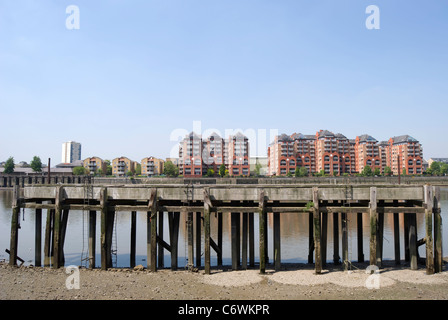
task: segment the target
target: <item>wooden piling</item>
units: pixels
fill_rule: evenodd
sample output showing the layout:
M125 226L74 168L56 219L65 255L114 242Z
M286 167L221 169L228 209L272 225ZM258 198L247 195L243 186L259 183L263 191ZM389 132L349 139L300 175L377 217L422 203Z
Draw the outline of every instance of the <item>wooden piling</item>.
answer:
M90 210L89 213L89 266L90 270L95 268L96 260L96 224L97 214L95 210ZM68 212L67 215L68 217Z
M400 251L400 237L399 218L399 213L393 213L394 229L394 249L395 263L396 265L400 265L401 256ZM398 207L398 201L394 199L393 204L394 207Z
M107 188L101 188L100 193L101 218L101 234L100 238L101 242L101 269L103 270L107 270L107 241L106 237L107 225L107 215L108 211L107 206Z
M41 255L42 257L42 209L39 208L35 210L35 266L39 268L42 264ZM41 204L41 200L36 202L37 203Z
M248 255L248 213L243 211L242 216L242 269L247 269Z
M236 212L232 212L231 215L231 254L232 266L232 270L238 270L239 264L239 257L238 251L239 253L238 236L238 221L240 218L240 213Z
M281 246L280 219L280 213L273 213L273 235L274 257L274 267L275 271L279 271L281 266Z
M204 188L204 224L204 270L207 275L211 273L211 259L210 238L210 213L212 205L210 198L209 192L209 188Z
M319 207L318 188L314 186L312 190L313 196L313 204L314 208L313 213L314 238L315 260L315 273L319 275L322 271L322 262L321 243L320 239L321 237L320 218Z
M342 255L343 267L346 272L349 268L349 264L350 264L348 252L348 232L347 217L347 213L342 211L341 216L341 223L342 243Z
M266 239L265 240L266 235L265 230L266 210L265 205L265 194L264 190L260 190L259 193L259 245L260 255L259 253L260 259L260 272L261 274L265 274L266 266L266 249L265 245Z
M404 229L404 233L403 231L404 237L403 241L404 243L405 262L410 262L409 242L409 214L407 213L403 213Z
M171 270L175 271L178 267L178 240L179 230L180 212L173 212L168 215L169 221L170 238L171 256Z
M196 229L195 241L196 239L196 266L197 268L201 267L201 255L202 257L201 248L201 233L202 225L201 216L201 212L196 212L195 221Z
M53 250L54 254L53 259L53 268L59 268L61 260L60 257L61 252L60 247L61 226L62 210L62 186L58 186L56 190L55 203L55 216L54 220L53 239Z
M47 209L46 222L45 232L44 247L44 267L49 267L51 263L51 255L52 227L52 223L54 211L53 209Z
M416 218L416 214L414 213L409 213L409 244L410 262L410 266L411 270L416 270L418 269L417 260L417 239Z
M136 264L136 218L137 212L135 211L131 211L131 223L130 242L130 268L134 268Z
M340 264L339 247L339 213L337 212L333 212L333 261L335 265L336 265Z
M435 260L434 264L434 268L436 273L442 272L443 264L442 238L442 219L441 215L440 194L440 188L435 186L433 191L434 197L433 203L434 221L434 260Z
M157 236L158 240L158 268L164 268L164 249L163 242L164 236L163 238L164 232L164 221L163 217L164 215L163 211L159 211L158 214L158 232Z
M222 266L223 264L222 258L223 242L223 217L222 212L218 212L217 215L217 223L218 227L217 234L217 244L219 251L218 255L217 256L217 262L218 266Z
M384 212L380 212L376 214L378 218L377 223L377 261L376 265L380 268L382 267L383 246L384 232Z
M187 215L187 235L188 255L188 269L190 270L193 268L194 264L194 257L193 232L193 212L188 212Z
M107 212L107 216L106 223L107 221L106 230L106 252L107 268L109 268L113 266L112 254L113 231L114 231L115 217L116 213L114 209L112 208L108 208Z
M327 242L328 230L327 232L328 226L328 213L326 212L322 212L321 215L321 242L322 262L322 267L326 267L327 251Z
M358 257L358 261L359 263L363 263L364 262L363 243L363 227L362 212L358 212L357 215L357 241Z
M13 192L12 208L11 229L10 246L9 253L10 251L9 265L13 266L17 265L18 240L19 220L20 207L19 194L19 186L15 184Z
M151 211L150 218L150 257L148 257L150 261L150 272L157 272L157 189L153 188L151 191L150 197L148 202L148 206L150 213Z
M309 225L308 240L309 245L308 248L308 263L311 264L313 263L314 243L314 233L313 216L313 212L309 212L308 217L309 222L308 227Z
M248 215L248 219L249 219L248 223L249 233L249 267L254 267L255 265L255 259L254 240L254 213L252 212L251 211Z
M433 196L434 198L433 192L433 188L427 185L424 186L425 198L425 229L426 233L425 237L426 253L426 274L430 275L435 273L434 264L434 256L433 245L434 247L433 238Z
M377 194L377 190L376 187L370 187L370 204L369 202L370 210L370 260L370 265L376 265L377 259L377 254L376 250L377 246L377 218L378 220L377 211L377 202L376 198Z

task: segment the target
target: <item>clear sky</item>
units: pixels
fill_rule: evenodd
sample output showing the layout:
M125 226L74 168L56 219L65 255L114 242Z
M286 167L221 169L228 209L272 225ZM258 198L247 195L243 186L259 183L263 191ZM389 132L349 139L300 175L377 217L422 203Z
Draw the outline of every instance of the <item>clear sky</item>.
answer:
M270 136L270 132L314 134L322 128L353 138L366 133L380 141L408 133L423 144L424 158L448 156L448 2L438 0L313 0L84 0L0 0L0 162L12 155L16 162L29 161L37 154L45 163L50 157L53 165L60 162L62 143L71 140L82 143L82 158L97 156L107 160L123 155L139 162L145 156L169 157L181 136L199 126L202 132L214 129L223 134L228 130L240 129L244 132L256 132L258 141L251 145L251 155L264 155ZM380 8L380 30L366 29L366 7L373 4ZM66 26L66 9L70 4L79 7L80 29L70 30Z

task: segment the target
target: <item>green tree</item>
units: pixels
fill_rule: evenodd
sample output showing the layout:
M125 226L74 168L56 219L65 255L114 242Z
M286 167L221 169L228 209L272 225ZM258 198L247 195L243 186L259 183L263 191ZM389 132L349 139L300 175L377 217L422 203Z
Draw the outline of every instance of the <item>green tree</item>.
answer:
M206 175L208 177L213 177L215 173L213 169L208 169Z
M135 170L135 174L137 175L141 175L141 164L139 163L137 163Z
M177 166L174 165L171 161L167 161L164 166L164 172L163 172L166 176L171 177L177 177L178 175L178 170Z
M402 175L406 175L407 173L406 168L403 168L402 173Z
M97 168L96 175L101 176L103 175L103 172L101 168L99 168L98 170Z
M14 172L15 162L14 164L14 159L15 158L12 157L8 158L4 166L4 173L9 174Z
M218 173L220 177L224 177L226 172L226 168L224 164L221 164L220 169L219 167L219 171Z
M30 166L34 172L41 172L42 170L42 163L40 157L36 156L34 156L32 162L31 160Z
M129 178L130 177L134 175L132 171L129 170L126 174Z
M447 175L448 173L448 164L446 163L444 163L440 165L440 173L443 175Z
M386 166L384 170L384 174L388 176L391 176L392 175L392 171L390 167L388 166Z
M106 174L107 176L111 176L112 174L112 168L111 161L109 160L105 160L106 166Z
M82 166L77 166L79 167L74 167L73 170L73 174L76 175L83 175L87 174L87 169Z
M294 175L296 176L294 177L303 177L308 175L308 171L307 170L305 167L296 167Z
M436 161L433 161L430 166L430 168L432 172L433 175L439 175L440 173L440 163Z
M286 176L288 177L292 177L293 176L291 172L292 171L289 171Z
M381 173L379 168L375 168L374 170L374 174L375 176L379 176Z
M256 176L260 176L260 174L262 166L258 161L258 159L255 166L255 174Z
M364 176L372 176L373 174L371 167L368 165L366 165L362 171L361 175Z

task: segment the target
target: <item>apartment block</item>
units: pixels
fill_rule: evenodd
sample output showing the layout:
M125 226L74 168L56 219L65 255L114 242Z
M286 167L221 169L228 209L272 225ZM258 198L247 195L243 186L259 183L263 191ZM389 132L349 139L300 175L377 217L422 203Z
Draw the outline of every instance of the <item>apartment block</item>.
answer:
M126 157L120 157L112 160L112 174L116 176L124 176L129 172L135 173L136 162L131 160Z
M335 134L327 130L320 130L314 135L306 135L299 133L295 133L290 136L284 134L277 136L268 148L268 175L280 176L294 173L297 167L305 167L309 174L323 172L329 175L337 175L361 173L367 165L374 171L378 169L382 174L387 166L391 167L393 173L398 174L397 154L401 155L401 168L405 168L407 174L422 174L423 168L422 148L416 139L406 135L392 138L388 141L379 142L368 134L359 135L354 139L350 139L340 133Z
M205 176L210 168L217 174L223 163L231 176L237 176L241 175L246 176L250 175L249 154L249 145L248 138L242 134L238 133L225 139L215 132L206 138L192 132L179 143L179 161L178 159L179 174L185 177L198 177Z
M145 158L141 160L141 174L145 176L151 177L152 176L159 175L163 174L165 161L161 159L159 159L151 156Z
M99 173L98 169L99 170L101 170L100 172L105 175L107 171L107 163L100 158L95 156L93 157L87 158L83 160L83 165L89 172L91 174Z
M81 160L81 144L77 142L73 141L69 141L62 144L62 163L73 163L74 161Z

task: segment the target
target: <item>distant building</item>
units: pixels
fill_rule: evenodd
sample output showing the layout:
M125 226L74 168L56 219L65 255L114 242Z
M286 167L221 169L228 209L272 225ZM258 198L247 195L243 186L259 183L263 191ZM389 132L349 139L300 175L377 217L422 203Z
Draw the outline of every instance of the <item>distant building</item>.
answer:
M249 153L249 142L247 137L239 132L227 139L220 137L217 133L213 133L204 140L201 136L191 131L179 144L179 160L178 164L179 170L179 174L185 177L198 177L205 176L210 168L216 175L219 171L221 165L224 165L230 176L250 176Z
M116 176L123 176L127 175L128 172L135 173L136 162L129 159L125 157L120 157L112 160L112 174Z
M141 160L141 174L150 177L155 175L159 175L163 174L164 168L164 160L155 158L156 157L148 157Z
M405 135L391 138L387 141L378 142L375 138L367 134L360 135L354 139L350 139L339 133L335 134L327 130L320 130L314 135L306 135L299 133L295 133L290 136L286 134L278 135L268 147L268 176L278 176L290 174L294 174L296 168L304 167L309 174L322 172L329 175L337 175L361 173L367 165L374 171L383 172L388 165L394 174L402 173L404 168L407 174L422 174L424 170L422 147L418 141L409 135Z
M93 174L98 173L98 170L102 170L100 171L103 175L107 173L107 163L100 158L98 157L93 157L87 158L83 160L83 166L88 170L90 174Z
M81 144L77 142L71 141L62 144L62 163L72 163L77 160L81 160Z

